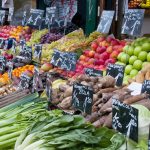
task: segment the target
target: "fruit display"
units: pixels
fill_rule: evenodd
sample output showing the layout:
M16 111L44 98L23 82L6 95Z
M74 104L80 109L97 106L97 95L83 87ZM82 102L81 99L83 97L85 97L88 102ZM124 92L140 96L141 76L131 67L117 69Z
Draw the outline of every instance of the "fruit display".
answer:
M144 38L139 38L132 42L131 44L127 45L123 48L123 52L120 53L117 58L118 58L118 60L117 64L124 65L125 65L125 79L131 78L135 77L142 68L145 63L150 62L150 38L142 37Z
M150 0L143 0L141 4L140 3L141 8L150 8Z
M12 85L6 85L0 88L0 96L1 98L16 91L17 89L18 88Z
M21 26L1 26L0 29L0 37L3 38L7 39L8 38L15 38L19 43L19 40L23 38L24 39L27 41L29 41L31 37L32 31L30 27L26 26L25 27Z
M140 7L143 1L144 0L130 0L128 4L128 7L131 8L135 8Z
M146 80L150 80L150 63L148 63L143 66L141 71L139 72L138 73L134 78L130 80L129 78L129 82L133 82L142 83Z
M53 53L53 51L55 48L61 51L68 52L78 52L79 50L79 53L90 45L90 43L94 40L100 35L101 35L101 33L95 32L91 33L89 37L86 38L84 35L83 30L79 29L80 30L77 30L68 34L60 39L60 40L55 41L50 44L44 44L42 48L42 58L41 63L43 64L45 62L49 62L51 60Z

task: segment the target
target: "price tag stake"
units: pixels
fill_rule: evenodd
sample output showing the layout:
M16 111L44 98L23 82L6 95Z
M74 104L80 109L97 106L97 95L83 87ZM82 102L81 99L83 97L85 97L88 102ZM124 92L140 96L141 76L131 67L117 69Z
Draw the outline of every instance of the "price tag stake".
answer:
M48 98L48 101L51 102L52 100L52 78L51 74L47 74L46 87L46 94Z

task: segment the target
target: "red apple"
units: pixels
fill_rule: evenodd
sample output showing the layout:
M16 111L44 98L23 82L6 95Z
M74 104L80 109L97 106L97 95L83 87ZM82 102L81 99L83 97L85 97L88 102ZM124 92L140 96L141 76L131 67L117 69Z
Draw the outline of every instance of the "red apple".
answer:
M107 53L112 53L113 51L113 46L109 46L106 50Z
M95 51L90 51L89 53L89 57L92 58L94 57Z
M53 67L50 63L46 63L42 65L41 68L42 70L46 72L53 68Z
M116 61L115 59L111 58L105 61L105 66L107 66L110 62L110 64L114 64Z
M91 47L93 50L96 50L98 46L98 44L96 42L92 42Z
M81 55L79 59L81 60L85 60L86 56L82 55Z
M99 46L96 50L97 53L101 54L106 51L106 47L101 47Z
M86 56L88 56L90 51L88 50L86 50L82 53Z
M98 43L99 43L105 40L105 37L98 37L97 42Z
M99 54L97 53L95 53L94 56L95 59L99 59Z
M87 62L88 62L90 58L88 57L86 57L84 61Z
M101 54L100 58L104 60L104 61L108 59L109 59L110 55L109 53L105 52Z
M116 59L118 56L119 52L117 51L113 51L110 56L110 58L112 58Z
M108 38L107 36L107 42L111 43L112 40L114 40L114 38L109 36Z
M95 60L95 63L94 64L99 66L100 65L104 65L105 61L104 63L104 60L100 59L102 60Z
M115 45L119 45L119 44L118 40L114 39L115 40L111 41L111 45L114 46Z
M90 58L88 62L88 64L94 64L95 60L94 58Z

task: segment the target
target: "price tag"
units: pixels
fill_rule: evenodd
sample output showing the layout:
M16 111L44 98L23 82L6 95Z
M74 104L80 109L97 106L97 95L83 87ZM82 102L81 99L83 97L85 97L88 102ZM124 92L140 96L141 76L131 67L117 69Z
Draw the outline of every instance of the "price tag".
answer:
M113 129L117 130L118 131L126 136L136 142L138 142L138 110L134 108L119 101L120 100L113 99L112 106L112 125Z
M6 60L4 56L0 56L0 73L3 73L5 71L6 65Z
M17 43L15 39L11 39L13 40L12 43L12 48L11 49L14 54L16 53L16 49Z
M25 10L23 13L22 26L25 26L26 25L27 13Z
M4 10L0 10L0 24L3 25L5 21L6 11Z
M122 86L124 75L124 73L125 67L121 65L115 64L108 64L106 74L111 76L115 78L116 80L116 85L118 86Z
M5 40L1 38L0 39L0 48L2 49L4 46Z
M57 50L54 50L54 52L51 60L51 64L53 64L55 66L59 67L68 71L74 71L76 67L77 58L77 54L76 53L66 52L61 52Z
M77 84L79 83L73 85L72 103L75 108L80 110L85 113L90 114L91 114L93 102L93 89L90 88L90 87L82 85L83 84Z
M98 26L97 31L103 33L109 33L110 28L114 17L115 11L108 11L104 10L102 13L102 14L99 25Z
M33 60L38 60L36 61L40 62L42 53L42 44L36 44L35 46L33 58L35 59Z
M4 40L4 48L2 49L7 50L8 48L8 43L9 43L8 39L6 40Z
M53 23L53 21L56 15L56 7L50 7L46 8L46 15L45 24L48 25L49 30L50 28Z
M121 33L123 34L127 34L133 36L139 36L141 33L142 23L144 18L144 14L145 10L141 9L130 9L126 10L124 17L122 28L122 29Z
M32 47L26 46L25 48L24 46L24 50L20 53L20 57L21 56L28 59L32 60Z
M46 94L47 96L49 101L52 101L52 78L51 74L47 74L46 87Z
M103 76L103 71L98 70L91 68L85 68L85 74L91 76L97 77L98 76Z
M20 78L19 88L22 89L28 89L30 85L31 77L30 77L25 74L23 72Z
M26 41L24 39L20 40L20 44L19 42L20 48L20 53L23 52L26 45Z
M145 93L150 94L150 80L145 80L142 85L141 93Z
M44 10L36 9L31 9L30 13L30 17L27 19L27 23L26 24L30 26L39 27L40 29L43 20Z
M9 62L7 63L8 67L8 75L10 79L12 79L12 75L13 67L13 63L11 62Z

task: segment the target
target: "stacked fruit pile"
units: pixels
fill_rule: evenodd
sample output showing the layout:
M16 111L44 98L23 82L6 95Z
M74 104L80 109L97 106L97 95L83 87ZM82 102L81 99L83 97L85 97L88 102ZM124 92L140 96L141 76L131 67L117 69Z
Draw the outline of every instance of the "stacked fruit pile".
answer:
M145 38L139 38L130 44L125 46L123 49L123 52L118 55L118 60L117 64L126 65L125 70L125 77L126 79L135 77L142 68L144 64L147 64L145 63L150 62L150 38L143 37Z
M7 38L5 39L10 38L14 38L18 41L22 38L26 40L27 41L29 41L30 40L32 31L30 27L26 26L25 27L21 26L4 26L0 27L0 38Z

